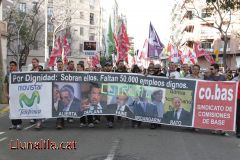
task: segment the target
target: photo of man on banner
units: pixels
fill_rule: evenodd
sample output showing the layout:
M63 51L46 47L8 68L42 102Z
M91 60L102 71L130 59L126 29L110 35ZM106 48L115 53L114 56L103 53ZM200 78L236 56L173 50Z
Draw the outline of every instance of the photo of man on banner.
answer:
M147 93L147 90L143 89L143 91L139 97L135 97L133 103L133 109L135 116L149 117L154 118L158 117L157 106L150 101L150 97Z
M120 94L116 96L116 99L114 103L108 105L106 109L108 113L112 114L116 114L116 115L130 118L134 118L134 115L128 104L128 100L129 98L127 94L128 93L123 92L122 93L118 93Z
M151 94L151 97L152 103L156 105L157 107L157 117L159 118L163 118L164 111L164 107L163 96L164 91L163 89L159 89L155 91Z
M88 96L88 100L90 102L87 102L87 99L86 102L87 103L89 103L89 106L85 105L84 109L84 114L103 114L103 110L105 109L106 103L105 103L101 94L101 84L95 83L90 83L90 89L88 93L87 92Z
M173 97L172 100L172 110L166 112L163 116L163 122L168 124L175 125L187 125L187 126L191 125L192 121L192 117L190 113L190 112L185 110L183 105L182 103L182 99L179 97Z
M54 83L53 86L53 101L52 114L53 116L62 117L76 117L81 115L80 95L80 84L76 83L68 84L70 83Z

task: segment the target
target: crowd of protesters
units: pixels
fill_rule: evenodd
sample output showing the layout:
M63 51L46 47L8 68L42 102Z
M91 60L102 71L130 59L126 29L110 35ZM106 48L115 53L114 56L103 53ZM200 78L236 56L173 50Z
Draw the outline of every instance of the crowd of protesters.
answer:
M114 67L112 61L106 61L102 67L99 63L91 68L86 68L83 62L79 62L76 66L72 60L68 62L66 67L61 60L57 60L57 71L75 71L79 72L83 71L104 72L133 73L137 73L144 74L145 76L149 75L154 76L158 76L167 77L173 79L187 78L188 79L196 79L214 81L240 81L240 68L233 73L231 70L227 70L224 74L220 72L220 68L218 64L214 64L210 65L208 69L204 71L198 64L193 65L183 64L181 65L170 62L168 63L168 67L163 67L159 64L155 64L151 61L147 69L141 68L135 64L130 68L126 67L124 61L119 61ZM107 120L107 126L112 129L115 117L110 115L106 116L96 116L88 115L88 116L80 118L80 127L88 126L88 127L92 128L101 121L101 118L105 117ZM237 110L236 127L236 136L240 139L240 91L239 86L238 91ZM32 58L32 71L50 71L50 68L43 69L43 67L39 65L39 60L36 58ZM21 130L22 126L22 121L19 119L15 120L12 120L12 125L9 129L14 129ZM9 95L9 72L6 76L4 83L5 83L4 91L6 97L10 96ZM60 129L64 128L64 118L57 118L56 123L56 128ZM17 72L17 62L11 61L9 65L10 72ZM42 128L42 118L37 120L31 120L30 123L36 123L35 128L38 129ZM137 128L141 126L141 122L132 120L131 123L133 128ZM151 123L149 128L154 129L162 125ZM224 131L213 131L212 133L216 134L227 135ZM73 123L73 118L69 118L66 120L70 123ZM121 117L117 117L118 120L121 120Z

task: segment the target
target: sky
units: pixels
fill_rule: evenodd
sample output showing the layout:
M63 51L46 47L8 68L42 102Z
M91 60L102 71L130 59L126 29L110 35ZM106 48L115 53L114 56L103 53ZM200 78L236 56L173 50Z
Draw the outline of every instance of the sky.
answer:
M119 7L119 13L126 15L127 19L127 29L128 35L134 37L135 49L142 49L145 39L148 38L149 26L151 20L152 24L157 32L161 41L162 41L164 45L167 45L170 35L170 23L171 17L170 15L174 0L117 0ZM102 0L104 1L108 1L105 6L110 5L108 0Z

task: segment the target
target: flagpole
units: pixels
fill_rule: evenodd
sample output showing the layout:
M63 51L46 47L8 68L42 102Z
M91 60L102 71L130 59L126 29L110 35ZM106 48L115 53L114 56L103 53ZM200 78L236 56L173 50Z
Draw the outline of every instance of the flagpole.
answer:
M147 53L147 57L149 57L149 40L148 42L148 48ZM150 36L150 31L151 23L150 21L149 32L148 41Z
M47 31L48 27L47 24L48 26L48 0L45 0L45 57L44 61L47 62L48 57L49 59L48 46L47 42L48 38L48 29Z

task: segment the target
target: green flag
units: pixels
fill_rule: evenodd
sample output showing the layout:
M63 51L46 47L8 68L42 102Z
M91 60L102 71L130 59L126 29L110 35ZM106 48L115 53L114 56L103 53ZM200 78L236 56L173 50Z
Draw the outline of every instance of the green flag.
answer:
M109 19L109 24L107 41L108 45L107 43L108 47L108 55L110 55L114 52L116 47L115 44L112 30L111 21L111 16Z

